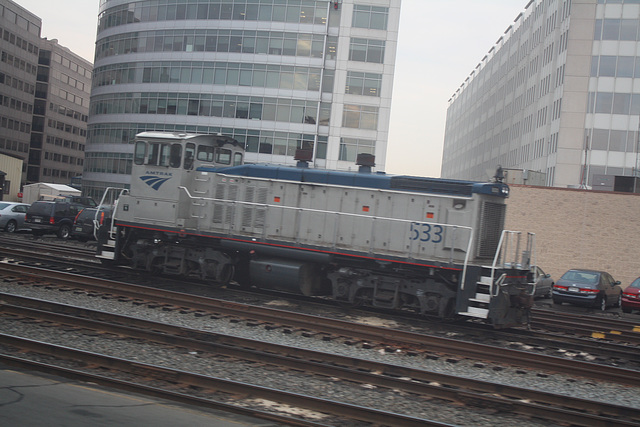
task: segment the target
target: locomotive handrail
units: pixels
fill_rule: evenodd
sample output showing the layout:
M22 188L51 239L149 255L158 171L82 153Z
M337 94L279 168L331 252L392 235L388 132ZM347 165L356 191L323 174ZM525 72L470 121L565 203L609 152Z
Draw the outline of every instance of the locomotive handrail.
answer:
M489 287L489 291L490 295L494 296L493 292L495 271L499 266L505 267L505 266L522 268L526 265L529 269L531 265L531 256L535 257L534 248L535 233L527 232L527 250L522 253L523 259L526 252L529 254L529 259L525 264L524 259L519 263L521 237L523 233L519 231L503 230L498 244L491 268L491 279ZM515 253L513 254L515 257L513 262L507 262L506 257L507 259L510 239L505 236L511 236L513 235L517 236ZM503 282L497 283L505 278L501 276L494 284L498 287Z
M129 190L125 188L117 187L107 187L104 192L100 201L96 209L96 218L94 219L94 234L97 239L98 235L95 235L98 231L98 227L95 226L96 224L97 218L103 205L106 205L105 202L109 193L119 191L113 199L112 206L111 218L109 220L109 226L108 231L110 239L113 238L116 212L118 206L118 202L121 196L128 194Z
M464 290L465 285L466 281L466 276L468 263L473 239L473 232L471 232L470 235L468 246L465 257L462 275L461 279L460 288L462 290ZM453 247L454 246L452 242L452 249Z
M195 200L215 202L228 204L232 206L239 205L281 209L299 212L309 212L330 215L344 216L356 218L367 218L373 221L373 225L378 220L409 224L417 222L412 219L405 219L393 218L371 215L365 215L359 214L308 208L303 208L296 206L285 206L262 203L205 197L193 196L187 188L183 186L178 186L178 189L184 191L187 196L190 200ZM461 225L447 224L435 222L427 222L431 225L437 225L449 229L454 229L451 244L451 254L452 254L455 248L455 241L453 238L457 229L464 229L469 230L469 235L463 268L463 280L465 277L473 240L473 227ZM333 243L333 248L336 247L338 231L336 227ZM370 242L372 242L376 228L372 226L371 230L372 232ZM295 227L300 227L297 215L296 220ZM410 249L407 256L411 257L412 249ZM451 264L453 256L451 255L450 260ZM231 234L231 228L228 233ZM198 205L202 207L205 205ZM198 216L193 217L200 218Z

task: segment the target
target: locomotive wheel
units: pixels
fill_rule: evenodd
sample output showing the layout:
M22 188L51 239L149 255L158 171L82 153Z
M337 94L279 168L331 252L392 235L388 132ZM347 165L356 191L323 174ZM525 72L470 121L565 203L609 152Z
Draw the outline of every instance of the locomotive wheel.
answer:
M222 272L220 275L220 284L225 286L229 284L230 280L231 281L235 274L235 266L231 264L226 264L228 265L224 265Z
M237 267L233 265L233 274L232 279L243 289L250 289L252 286L249 271L249 264L248 260L240 260L237 265Z
M369 304L373 299L372 294L372 290L368 289L363 289L357 293L354 298L353 306L356 307L360 307L368 305L371 305Z
M165 260L161 257L155 257L149 264L148 270L151 274L152 275L160 275L163 273L163 269L162 265L164 261Z

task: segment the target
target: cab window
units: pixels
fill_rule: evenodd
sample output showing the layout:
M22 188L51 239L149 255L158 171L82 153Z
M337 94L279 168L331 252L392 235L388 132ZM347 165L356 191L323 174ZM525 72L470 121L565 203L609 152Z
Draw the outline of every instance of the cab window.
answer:
M153 143L149 145L148 165L169 166L170 164L170 159L171 145L167 144L159 143Z
M213 162L213 147L208 146L204 145L199 145L198 148L197 156L197 160L207 162Z
M189 170L193 169L193 165L196 151L195 144L191 143L187 143L185 148L185 152L184 169Z
M242 153L238 152L234 153L234 158L233 165L235 166L242 165L243 163L243 157Z
M135 145L134 152L134 163L137 165L143 165L145 160L146 154L146 142L144 141L137 141Z
M172 144L171 147L170 152L169 165L174 168L177 168L181 166L182 160L182 148L181 144Z
M215 151L215 162L219 164L229 165L231 162L231 150L218 147L217 147Z

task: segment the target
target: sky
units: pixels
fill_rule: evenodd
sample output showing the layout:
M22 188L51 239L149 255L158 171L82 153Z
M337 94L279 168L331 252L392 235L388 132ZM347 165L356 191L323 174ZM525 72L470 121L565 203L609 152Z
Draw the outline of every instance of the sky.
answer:
M434 177L440 177L446 115L448 101L480 61L524 8L529 0L402 0L387 156L385 169L386 173ZM60 44L93 63L99 0L67 0L63 2L48 0L13 0L18 4L41 18L43 22L41 36L57 40Z

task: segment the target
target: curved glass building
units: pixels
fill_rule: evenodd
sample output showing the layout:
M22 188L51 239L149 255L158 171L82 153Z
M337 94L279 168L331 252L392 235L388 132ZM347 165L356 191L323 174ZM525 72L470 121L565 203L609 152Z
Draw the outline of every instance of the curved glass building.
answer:
M226 134L246 144L247 161L293 164L296 148L313 149L312 167L339 169L355 168L356 155L362 153L375 154L378 169L384 169L400 8L400 0L149 0L143 1L101 0L100 7L82 191L98 197L106 186L128 186L133 138L137 133L150 130Z

